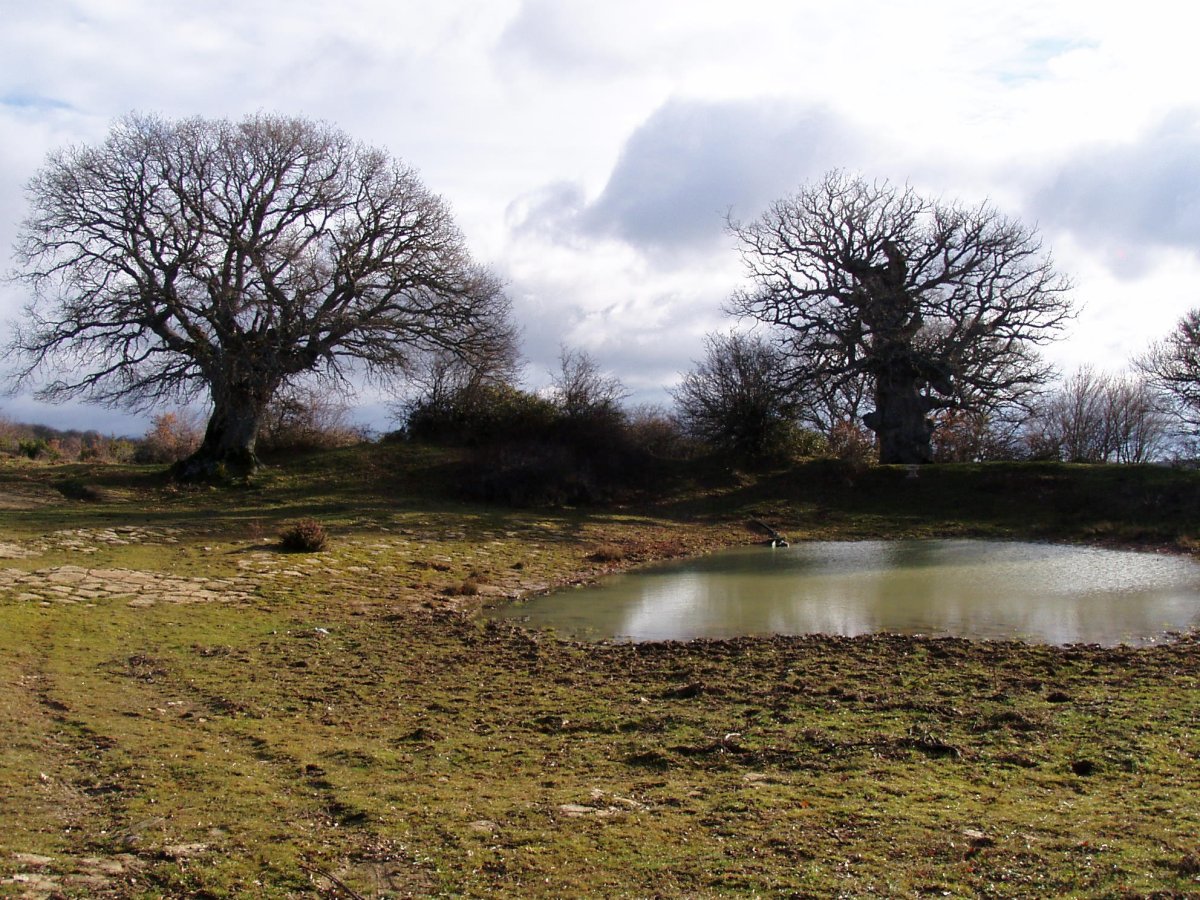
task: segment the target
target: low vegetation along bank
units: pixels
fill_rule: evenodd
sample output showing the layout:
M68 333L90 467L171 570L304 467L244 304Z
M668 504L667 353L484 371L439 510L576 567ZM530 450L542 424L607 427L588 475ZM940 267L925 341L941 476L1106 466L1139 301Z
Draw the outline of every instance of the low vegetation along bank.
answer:
M751 540L742 523L760 517L797 538L954 534L1054 538L1195 551L1200 476L1166 469L1014 466L855 470L816 462L770 473L680 467L659 494L602 510L505 510L456 500L465 470L451 454L405 447L370 446L273 465L245 489L173 489L146 468L12 465L0 472L0 798L0 896L703 896L962 895L1200 896L1200 643L1193 636L1153 649L1058 648L951 640L810 637L634 645L585 645L481 621L478 605L593 578L614 567ZM329 533L323 552L283 553L277 534L301 517L314 517Z

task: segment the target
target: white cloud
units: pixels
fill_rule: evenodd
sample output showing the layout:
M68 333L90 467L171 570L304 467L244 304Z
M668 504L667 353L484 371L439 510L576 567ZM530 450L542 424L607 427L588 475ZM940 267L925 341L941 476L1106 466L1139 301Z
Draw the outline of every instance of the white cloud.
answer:
M972 203L989 196L1004 209L1039 221L1063 268L1074 273L1086 308L1067 344L1120 360L1144 344L1141 328L1164 331L1198 296L1197 231L1195 92L1200 66L1183 6L1154 0L1135 5L1067 0L935 0L917 5L875 0L846 4L800 0L606 0L441 0L353 0L333 5L300 0L166 4L142 0L71 0L45 5L3 0L0 44L0 240L8 246L24 213L21 188L52 147L101 139L111 120L133 109L165 115L237 116L259 110L324 118L416 165L429 187L447 197L478 255L506 276L526 333L532 373L551 367L561 341L586 347L623 379L648 391L700 355L703 331L725 326L720 307L739 275L737 256L722 235L721 217L729 207L744 217L836 164ZM22 291L0 285L0 321L16 312ZM1124 325L1131 296L1154 312Z
M1117 274L1132 277L1144 274L1157 264L1157 251L1163 248L1187 249L1200 257L1200 112L1180 110L1135 141L1080 147L1038 191L1033 201L1040 218L1093 243L1100 254Z
M546 384L562 345L585 350L633 390L636 401L665 401L665 389L697 357L704 333L723 325L722 303L738 279L737 259L723 254L679 268L657 268L636 248L622 241L606 238L589 238L581 245L546 239L541 233L516 233L505 252L507 281L511 284L516 316L523 326L529 381L534 388Z

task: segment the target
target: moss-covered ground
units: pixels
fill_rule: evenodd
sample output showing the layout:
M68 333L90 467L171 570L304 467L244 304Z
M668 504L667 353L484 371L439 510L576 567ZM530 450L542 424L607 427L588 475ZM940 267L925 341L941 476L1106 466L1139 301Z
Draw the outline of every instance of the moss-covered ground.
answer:
M483 622L478 605L592 578L610 568L752 540L743 523L755 516L798 538L964 534L1086 541L1194 551L1200 538L1200 475L1155 468L964 466L856 471L821 462L761 473L699 467L680 472L659 495L600 510L517 511L458 503L452 453L381 445L280 462L243 489L175 489L144 468L9 465L0 472L0 663L0 895L37 897L782 896L1200 896L1200 639L1190 637L1149 649L1045 646L889 637L752 639L681 644L588 645ZM275 537L285 521L313 515L330 529L329 549L315 554L281 554Z

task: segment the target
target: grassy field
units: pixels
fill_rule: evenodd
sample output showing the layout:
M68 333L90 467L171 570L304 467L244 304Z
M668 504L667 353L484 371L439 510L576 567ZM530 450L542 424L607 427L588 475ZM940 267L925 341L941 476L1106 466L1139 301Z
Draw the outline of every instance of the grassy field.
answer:
M795 538L967 535L1067 540L1194 552L1200 547L1200 475L1155 468L994 465L853 471L826 461L765 473L679 466L658 494L600 510L505 510L458 502L459 461L447 452L381 445L314 455L274 465L243 489L175 489L144 468L6 465L0 480L0 897L798 896L1200 896L1200 639L1140 650L896 638L788 638L635 645L582 645L483 622L478 605L592 579L610 569L751 540L743 522L762 517ZM331 530L330 548L310 555L279 552L280 526L313 515Z

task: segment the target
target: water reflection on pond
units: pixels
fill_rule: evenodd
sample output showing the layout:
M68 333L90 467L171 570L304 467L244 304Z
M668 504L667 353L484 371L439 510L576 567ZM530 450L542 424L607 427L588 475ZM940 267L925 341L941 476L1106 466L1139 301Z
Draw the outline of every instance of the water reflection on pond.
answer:
M877 632L955 636L988 639L1014 638L1045 643L1148 644L1162 639L1166 633L1200 627L1200 564L1187 558L1045 544L959 540L811 542L784 549L740 548L697 559L675 562L614 576L593 587L543 596L490 611L492 618L519 620L577 638L639 641L746 635L827 633L849 636Z

